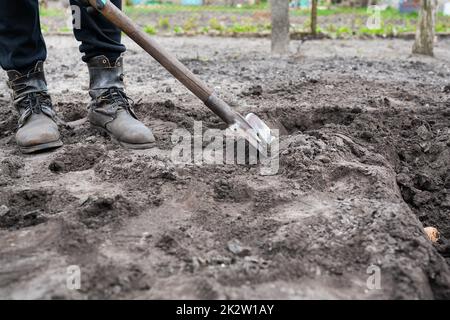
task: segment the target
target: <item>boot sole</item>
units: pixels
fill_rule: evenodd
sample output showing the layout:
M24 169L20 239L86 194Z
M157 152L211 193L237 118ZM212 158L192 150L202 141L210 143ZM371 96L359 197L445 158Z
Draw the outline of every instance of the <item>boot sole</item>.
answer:
M149 149L155 146L155 142L148 143L142 144L133 144L127 143L120 141L112 135L109 131L104 128L97 126L91 124L91 127L96 130L105 133L109 136L114 143L118 144L124 148L128 149L137 150Z
M58 148L62 146L63 144L64 143L60 140L52 142L29 147L23 147L19 146L19 149L22 153L27 154L35 153L41 151L45 150Z

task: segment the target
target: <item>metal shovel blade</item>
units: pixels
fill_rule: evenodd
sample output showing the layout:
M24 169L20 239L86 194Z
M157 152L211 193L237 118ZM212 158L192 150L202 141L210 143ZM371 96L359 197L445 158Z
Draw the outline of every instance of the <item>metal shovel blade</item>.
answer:
M243 117L239 115L239 121L237 121L227 129L232 131L236 136L246 139L249 143L263 155L267 155L267 151L270 145L275 139L270 128L256 115L251 113Z
M227 131L236 137L240 137L245 139L262 154L267 154L268 147L274 140L271 130L257 115L251 113L244 117L231 108L226 102L216 95L214 94L209 97L205 103L206 106L217 115L226 123L229 125Z
M271 144L275 138L272 134L271 130L265 122L261 120L258 116L253 113L249 113L245 118L248 123L253 129L256 133L259 138L260 138L261 142L267 145Z

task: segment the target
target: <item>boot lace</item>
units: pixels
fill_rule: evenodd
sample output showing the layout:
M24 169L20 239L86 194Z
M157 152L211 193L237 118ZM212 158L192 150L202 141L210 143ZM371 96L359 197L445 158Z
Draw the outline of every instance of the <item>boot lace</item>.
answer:
M29 93L24 96L25 97L19 98L16 102L16 104L19 108L24 109L36 114L41 113L44 106L49 107L51 108L52 104L51 98L50 97L47 93L43 92L32 92L34 93Z
M108 90L97 98L96 99L96 103L100 104L105 103L114 107L118 109L124 109L133 113L134 100L128 97L124 91L120 89L116 88L109 88Z
M52 108L52 104L51 97L45 92L33 92L27 94L22 97L17 99L15 102L16 107L21 111L21 115L19 119L19 127L22 127L28 118L33 114L38 114L43 113L55 120L55 114Z

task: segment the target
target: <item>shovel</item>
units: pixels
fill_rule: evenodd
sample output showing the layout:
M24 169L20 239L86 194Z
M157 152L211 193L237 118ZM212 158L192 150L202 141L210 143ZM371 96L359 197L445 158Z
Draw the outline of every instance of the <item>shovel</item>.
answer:
M258 116L252 113L245 116L245 117L234 111L226 102L221 99L201 80L196 76L173 55L167 51L145 33L128 17L113 4L108 0L88 0L91 6L101 13L105 18L118 27L156 60L206 105L212 111L217 115L228 125L228 129L239 137L246 139L249 143L264 155L267 155L268 148L274 140L271 130Z

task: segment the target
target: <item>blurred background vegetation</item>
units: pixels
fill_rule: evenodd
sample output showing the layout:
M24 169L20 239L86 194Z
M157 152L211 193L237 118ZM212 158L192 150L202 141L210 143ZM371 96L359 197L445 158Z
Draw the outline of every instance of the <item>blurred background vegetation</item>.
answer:
M152 35L173 36L190 36L194 35L262 37L269 35L271 31L270 18L270 5L267 0L126 0L125 12L147 32ZM332 38L413 36L416 28L419 4L419 0L386 0L380 1L358 0L321 0L318 4L318 22L317 31L320 36ZM71 33L69 0L48 0L41 3L42 28L45 33ZM290 2L291 31L292 37L307 35L310 31L310 0L294 0ZM450 34L450 16L444 14L444 5L450 0L439 0L436 28L438 34ZM374 15L373 5L377 5L380 21L379 28L369 28L367 24L368 18Z

